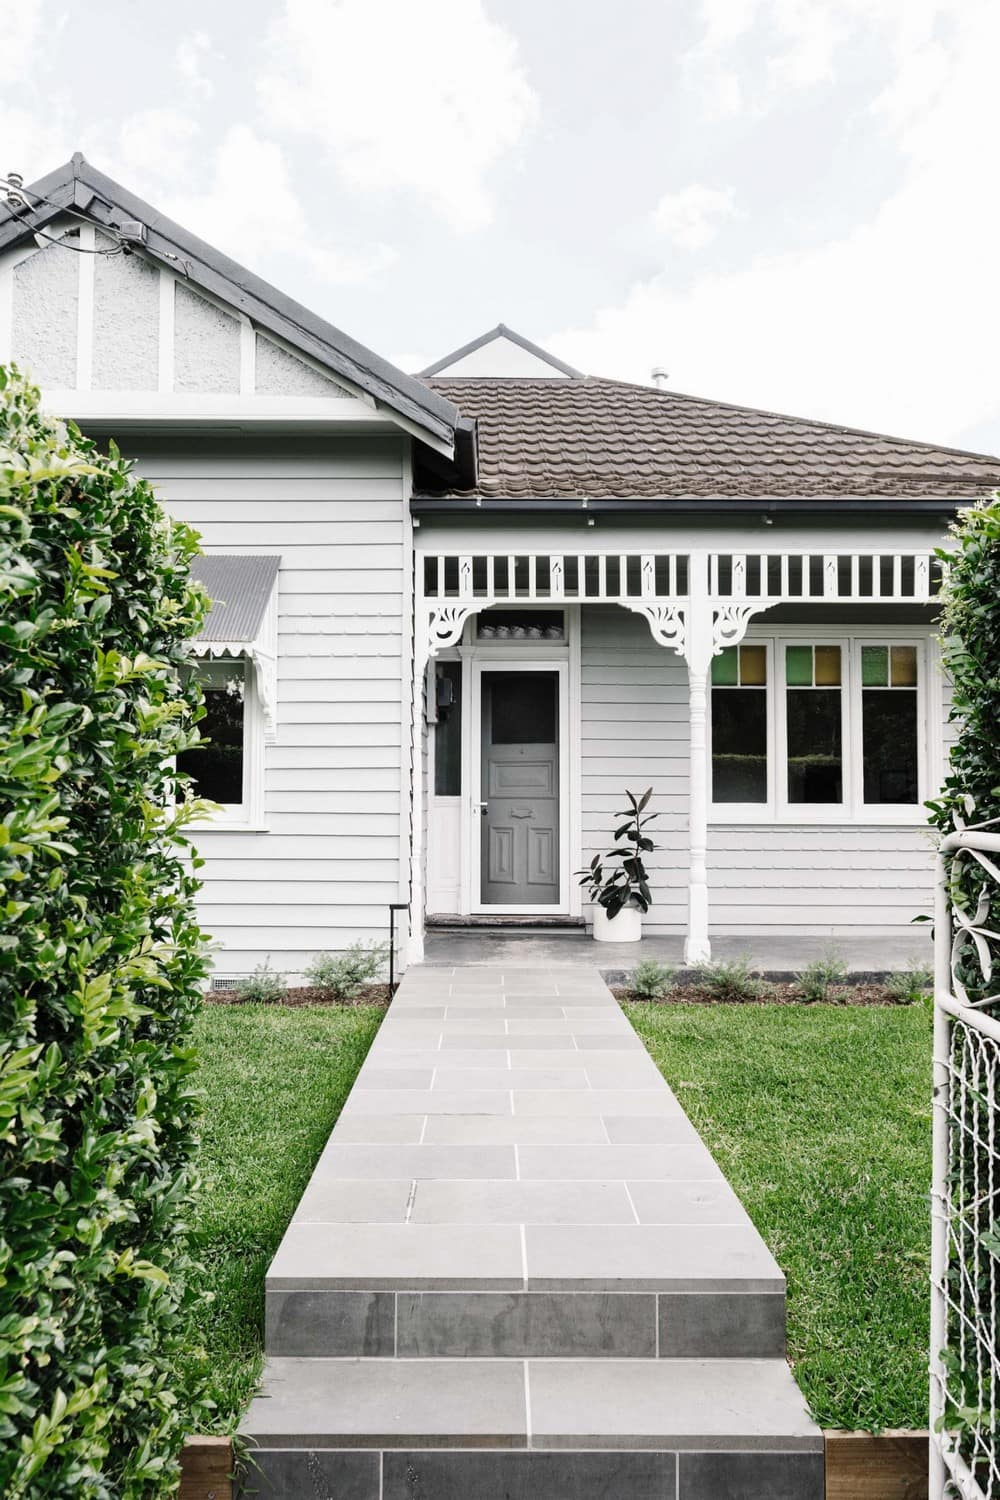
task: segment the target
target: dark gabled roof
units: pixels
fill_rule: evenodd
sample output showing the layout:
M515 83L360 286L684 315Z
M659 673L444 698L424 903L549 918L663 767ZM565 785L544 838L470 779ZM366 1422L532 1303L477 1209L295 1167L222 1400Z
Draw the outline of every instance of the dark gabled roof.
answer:
M471 353L501 338L515 344L568 377L583 378L581 373L501 322L496 327L448 354L418 373L421 378L431 377L446 369ZM457 375L451 378L457 380L477 377L462 377Z
M433 444L451 450L459 415L448 399L401 371L259 277L192 234L92 166L80 153L26 190L29 199L47 199L29 214L0 203L0 251L14 246L70 209L99 225L115 227L127 220L139 220L147 229L145 248L189 281L245 313L255 323L326 366L335 375L422 431Z
M463 416L476 422L479 474L474 488L453 488L417 465L416 495L440 499L547 501L693 501L796 498L813 501L816 510L853 500L967 503L1000 484L1000 458L971 453L613 380L588 377L579 380L431 378L430 388L460 406Z
M222 554L205 554L192 559L191 577L203 585L212 602L209 612L198 633L197 639L204 642L251 643L256 639L278 575L281 560L280 556Z

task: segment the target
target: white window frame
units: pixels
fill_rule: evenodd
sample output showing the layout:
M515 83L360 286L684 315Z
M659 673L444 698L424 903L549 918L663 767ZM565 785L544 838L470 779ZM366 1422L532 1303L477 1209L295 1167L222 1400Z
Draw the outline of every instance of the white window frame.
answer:
M194 665L200 680L223 675L238 663L242 665L244 674L243 717L243 795L240 803L220 805L218 810L193 826L194 835L216 831L265 831L264 814L264 756L265 734L264 712L257 681L256 665L249 655L235 657L200 658Z
M758 803L709 803L709 819L712 824L906 826L924 826L928 820L924 801L933 794L930 771L936 759L930 737L936 729L929 717L938 696L931 691L930 673L934 668L928 637L917 630L897 627L854 634L829 628L793 625L765 632L761 629L749 631L742 644L765 645L767 652L767 801ZM841 647L842 681L843 802L837 804L790 803L787 796L787 764L785 651L788 645L837 645ZM875 645L914 646L917 660L917 715L918 801L913 804L876 804L863 802L863 764L861 648ZM707 730L708 777L711 796L712 717L710 701Z
M850 639L842 636L820 635L801 640L781 634L775 637L775 675L772 686L774 703L776 756L775 761L777 821L791 823L840 823L854 814L854 770L852 726L852 679ZM841 706L842 800L838 803L810 803L789 801L788 793L787 696L786 656L788 648L801 645L839 647L841 657L841 681L839 688ZM802 691L822 691L815 687L802 687Z
M764 691L766 707L766 778L767 794L766 801L743 803L733 802L713 803L710 799L710 816L719 821L753 822L771 819L776 797L777 760L773 686L776 654L774 639L755 636L751 638L749 634L740 645L763 645L766 653L766 683L747 690ZM708 763L709 798L713 792L712 749L712 724L711 699L715 689L710 683L706 735ZM737 685L720 688L722 692L739 690Z

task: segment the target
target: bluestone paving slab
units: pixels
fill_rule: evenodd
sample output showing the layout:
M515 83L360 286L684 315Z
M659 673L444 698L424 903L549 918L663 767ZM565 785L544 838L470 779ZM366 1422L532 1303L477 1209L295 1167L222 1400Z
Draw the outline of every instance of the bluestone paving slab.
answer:
M340 1144L352 1142L392 1142L414 1144L419 1142L424 1130L424 1117L416 1115L384 1115L380 1116L358 1116L342 1117L338 1120L332 1140Z
M476 1226L431 1224L317 1224L292 1222L281 1243L266 1277L267 1291L342 1289L392 1290L401 1289L523 1289L523 1260L521 1234L517 1225Z
M399 1180L362 1178L353 1179L329 1175L324 1171L316 1170L296 1210L295 1219L299 1222L405 1222L411 1193L411 1179Z
M822 1453L822 1435L809 1418L803 1399L784 1360L659 1360L649 1361L529 1360L528 1373L532 1442L537 1448L623 1448L767 1450L779 1439L782 1449Z
M721 1291L773 1292L785 1289L779 1269L751 1225L569 1226L527 1225L524 1230L529 1289L569 1289L579 1284L610 1290Z
M687 1452L679 1454L678 1500L763 1500L823 1500L825 1493L825 1468L823 1452Z
M686 1224L750 1224L750 1218L738 1197L726 1181L720 1177L684 1182L644 1181L631 1179L628 1184L631 1198L641 1223L653 1225Z
M395 1353L396 1296L393 1292L307 1290L303 1291L268 1291L265 1298L266 1347L270 1355L304 1357L392 1357Z
M557 1003L521 1005L511 1010L505 1007L487 1009L486 1005L480 1006L464 1005L456 1003L448 1006L448 1017L470 1019L491 1017L501 1022L516 1019L564 1019L564 1008Z
M389 1452L384 1455L382 1500L676 1500L676 1455L672 1453L582 1453L419 1451L411 1452ZM712 1500L722 1500L726 1492L718 1491ZM354 1500L354 1496L345 1494L344 1500ZM332 1490L339 1500L342 1492Z
M587 1065L587 1076L591 1086L598 1090L660 1091L663 1087L663 1081L654 1065L647 1066L640 1058L633 1061L597 1062Z
M390 1050L381 1051L373 1047L369 1054L369 1062L380 1068L390 1068L397 1072L407 1068L412 1064L432 1070L438 1075L449 1070L468 1068L484 1070L508 1067L509 1052L503 1051L479 1051L458 1049L447 1052L420 1048L405 1052ZM544 1067L561 1066L561 1058L546 1054ZM583 1066L578 1061L578 1055L574 1054L570 1060L574 1066Z
M433 1114L512 1114L511 1094L506 1091L471 1091L456 1093L445 1090L362 1090L354 1089L342 1111L345 1115L368 1114Z
M656 1352L655 1297L649 1294L525 1293L448 1293L397 1293L397 1352L400 1357L521 1357L651 1358Z
M661 1145L702 1144L696 1130L686 1115L679 1113L666 1116L639 1117L623 1126L620 1121L617 1128L613 1129L615 1117L605 1117L603 1121L609 1144L634 1146Z
M697 1138L697 1132L686 1116L679 1112L675 1117L663 1117L621 1116L609 1115L604 1117L604 1124L610 1143L622 1145L669 1144L685 1138L684 1128Z
M535 1182L523 1181L417 1181L413 1200L410 1221L465 1224L513 1223L564 1224L635 1224L635 1219L627 1190L622 1182Z
M306 1448L288 1449L266 1448L252 1454L237 1492L240 1499L269 1500L314 1500L318 1496L335 1496L337 1500L381 1500L381 1471L382 1455L378 1452L335 1451Z
M254 1399L244 1420L242 1433L262 1446L377 1447L403 1444L526 1447L527 1431L523 1368L518 1361L487 1360L301 1359L276 1357L266 1360L264 1379L267 1395Z
M599 1117L525 1116L432 1116L427 1118L423 1139L425 1143L500 1144L552 1144L556 1143L603 1144L606 1140L605 1124Z
M627 1146L608 1145L595 1147L585 1146L523 1147L520 1152L520 1177L525 1178L630 1180L654 1179L672 1181L714 1177L717 1169L707 1148L699 1141L694 1144Z
M609 1017L601 1015L580 1019L567 1018L561 1013L557 1016L545 1018L525 1017L521 1015L513 1016L506 1021L506 1032L512 1036L528 1036L571 1033L576 1036L592 1034L635 1035L627 1021L621 1017L621 1030L611 1028Z
M512 1146L449 1144L340 1143L335 1134L321 1157L316 1176L325 1184L337 1178L359 1179L474 1178L512 1178L516 1176L515 1152Z
M752 1358L783 1358L785 1351L785 1297L780 1293L757 1295L743 1293L703 1294L661 1293L658 1298L659 1339L658 1352L661 1357Z
M549 1066L520 1068L495 1066L488 1069L463 1067L455 1069L443 1069L435 1080L434 1089L461 1091L471 1089L516 1089L579 1090L587 1086L587 1075L582 1066L554 1066L550 1055Z
M430 1088L434 1083L434 1068L417 1068L391 1069L378 1066L368 1066L363 1069L356 1082L355 1087L361 1089L384 1089L388 1088L421 1089Z
M595 1116L631 1114L636 1115L675 1115L682 1112L678 1103L665 1088L660 1091L653 1090L637 1091L592 1089L575 1091L516 1090L513 1095L513 1113L526 1115L557 1114L567 1117L573 1115Z

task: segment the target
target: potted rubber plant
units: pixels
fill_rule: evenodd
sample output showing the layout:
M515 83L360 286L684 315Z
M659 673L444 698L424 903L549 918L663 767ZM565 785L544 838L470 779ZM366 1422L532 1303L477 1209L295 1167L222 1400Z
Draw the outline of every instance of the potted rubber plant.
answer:
M589 866L577 873L593 904L593 938L598 941L633 942L641 939L642 915L649 910L651 895L643 856L654 850L654 843L645 831L647 825L659 814L646 812L652 793L651 787L639 796L626 790L630 808L617 815L625 820L615 831L613 847L605 853L595 855Z

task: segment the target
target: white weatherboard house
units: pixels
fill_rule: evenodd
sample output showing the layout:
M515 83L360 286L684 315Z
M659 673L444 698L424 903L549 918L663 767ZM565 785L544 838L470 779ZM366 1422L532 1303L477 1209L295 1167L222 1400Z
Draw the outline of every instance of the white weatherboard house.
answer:
M196 836L205 863L202 920L219 941L218 975L243 976L264 959L296 975L316 952L386 935L389 903L409 903L408 958L419 958L428 916L587 916L574 872L609 840L626 789L653 786L659 843L648 932L683 935L689 959L706 958L714 935L898 935L929 904L933 860L921 804L939 785L944 770L946 695L934 633L935 552L955 511L1000 483L1000 460L580 374L501 326L415 378L404 374L163 216L77 157L0 213L0 360L15 359L41 385L46 406L133 454L171 512L202 531L201 575L217 603L196 649L207 692L213 748L192 755L192 770L224 810Z

